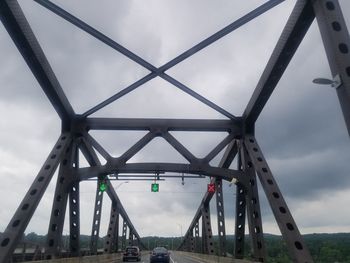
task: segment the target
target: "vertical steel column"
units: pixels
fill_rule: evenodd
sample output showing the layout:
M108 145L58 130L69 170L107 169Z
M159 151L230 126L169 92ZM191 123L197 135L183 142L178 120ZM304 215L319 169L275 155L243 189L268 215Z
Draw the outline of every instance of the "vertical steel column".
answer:
M97 254L97 244L99 236L100 226L101 217L102 209L103 193L99 188L99 184L97 183L96 195L95 202L95 206L93 219L92 228L91 240L90 247L91 254Z
M64 225L67 203L68 197L68 193L67 189L72 180L72 171L74 160L74 154L76 147L76 145L72 143L67 149L63 157L63 159L60 165L53 201L50 220L46 242L45 251L45 259L59 258L62 247L62 234Z
M337 88L337 93L345 120L349 135L350 135L350 37L346 25L338 0L313 0L313 6L327 56L331 71L334 78L338 76L343 84Z
M127 227L127 223L125 219L126 218L123 218L123 222L122 235L122 248L124 251L126 247L126 243Z
M221 256L226 256L226 239L225 224L224 207L224 203L222 187L222 179L216 179L215 183L216 185L216 200L217 212L218 232L219 242L218 251L218 255Z
M26 252L26 243L23 243L22 252L22 262L27 261L25 260Z
M306 246L294 220L291 214L275 180L263 155L256 141L255 137L251 135L247 135L244 141L244 143L248 151L249 156L253 163L254 167L258 174L259 178L279 227L288 249L293 262L306 262L310 263L313 262L309 251Z
M133 237L134 237L132 229L129 227L129 237L128 242L129 246L132 246L133 244Z
M107 234L107 239L106 237L104 252L107 253L112 253L116 252L116 248L118 247L117 241L118 243L118 228L119 224L118 207L117 203L113 202L112 201L111 210L109 224L109 226Z
M117 212L115 219L116 223L115 221L115 229L114 234L113 232L114 237L112 241L113 242L112 245L113 243L112 251L114 252L118 252L119 246L119 212L117 211ZM118 206L117 205L117 209L118 210Z
M71 186L69 190L69 200L70 222L70 256L80 256L80 195L79 182L77 179ZM80 168L79 167L79 151L77 147L76 146L74 155L75 154L73 167L76 169Z
M192 228L190 238L190 243L189 252L193 252L191 253L195 252L195 239L193 233L194 228L193 230Z
M195 252L199 253L200 251L200 244L199 239L200 241L199 232L199 223L198 221L195 225L194 232L195 230Z
M204 253L209 254L214 254L214 248L213 243L212 232L210 216L210 209L209 204L203 204L202 207L202 225L203 233L202 237L203 241Z
M243 259L244 255L245 232L246 207L245 192L244 186L239 183L236 186L236 202L235 225L235 233L234 254L234 258L241 259ZM238 154L238 170L242 170L242 159L241 152L239 149ZM241 141L238 146L241 147Z
M185 247L184 245L185 249L184 250L188 252L191 252L192 251L193 235L193 230L194 229L190 230L187 236L185 236Z
M72 186L70 190L69 197L70 219L70 255L73 256L80 256L80 189L79 182L75 182Z
M0 241L0 262L5 262L9 261L19 241L22 237L25 230L41 199L47 188L47 187L59 164L62 159L62 157L71 141L70 135L65 133L60 136L38 174L22 201L8 225L1 236Z
M251 160L244 145L242 145L241 150L242 161L243 165L243 169L249 181L249 185L246 191L247 217L248 217L249 235L250 233L253 254L253 258L258 261L262 262L266 262L267 255L265 246L261 216L259 198L256 178L256 174Z
M35 248L33 255L32 261L36 261L44 259L42 257L42 251L39 245L36 245ZM39 257L40 254L40 259Z

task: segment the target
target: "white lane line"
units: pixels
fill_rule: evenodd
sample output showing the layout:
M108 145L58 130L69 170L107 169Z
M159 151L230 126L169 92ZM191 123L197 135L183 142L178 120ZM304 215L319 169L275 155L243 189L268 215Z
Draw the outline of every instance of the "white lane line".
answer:
M170 259L172 262L173 263L178 263L176 262L172 259L172 258L171 256Z

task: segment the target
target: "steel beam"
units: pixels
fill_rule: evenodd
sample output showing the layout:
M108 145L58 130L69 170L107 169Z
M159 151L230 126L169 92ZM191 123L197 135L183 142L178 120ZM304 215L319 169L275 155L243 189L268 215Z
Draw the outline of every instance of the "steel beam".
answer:
M114 189L112 184L111 184L109 180L107 183L107 187L106 191L112 201L118 204L118 210L119 214L123 217L124 221L132 232L136 239L139 240L140 243L143 248L147 248L146 247L141 241L141 238L136 229L132 223L126 211L122 205L120 200L117 194Z
M253 163L254 168L258 174L260 181L270 205L271 208L277 222L283 238L287 245L287 248L293 262L314 262L304 241L290 212L279 188L257 142L255 137L251 135L247 135L244 140L244 144Z
M233 253L234 251L234 258L240 259L244 259L245 241L245 232L246 212L245 187L241 184L236 184L236 193L235 226L235 239ZM242 152L239 148L237 162L237 170L243 170L242 157ZM237 147L241 148L242 141L237 141Z
M237 120L238 118L224 109L204 97L180 82L165 73L161 73L160 76L162 78L175 86L179 89L211 108L220 113L224 116L231 120Z
M243 144L242 143L241 152L243 169L249 179L249 184L246 188L246 202L248 222L249 232L251 239L252 256L254 260L261 262L267 262L267 253L263 233L263 229L261 217L260 205L256 178L256 174L254 169L253 164Z
M59 138L42 167L38 174L9 223L9 224L4 231L0 239L0 262L5 262L9 261L19 241L22 237L25 230L49 184L59 164L62 160L64 154L71 142L71 138L69 134L63 133Z
M107 183L107 187L106 192L110 198L112 202L116 203L118 205L118 209L120 214L124 219L131 230L137 239L141 241L140 237L128 216L124 208L121 203L119 198L116 193L110 181L108 179ZM82 142L81 147L82 152L89 163L89 164L93 166L97 166L97 165L101 166L101 164L96 153L90 144L84 139L86 138L82 138ZM99 199L101 199L103 195L98 193L100 192L97 186L97 193L98 197L96 197L95 212L94 216L100 216L101 207L97 207ZM99 227L97 230L97 224L95 228L93 223L93 234L99 231ZM94 223L99 222L100 222L100 218L96 218L96 222L94 218ZM100 205L101 206L102 202L101 200ZM144 244L141 243L144 248ZM93 235L92 237L92 242L93 240ZM97 174L94 175L97 176Z
M65 128L67 127L75 115L74 111L63 91L47 59L44 54L21 9L20 6L16 0L5 0L0 2L0 18L6 29L26 62L48 98L63 122Z
M129 58L130 59L151 71L152 73L142 79L148 78L151 79L157 75L161 77L177 87L203 103L231 119L236 119L236 117L192 90L165 73L165 71L209 45L260 15L283 1L284 0L272 0L264 4L216 33L174 59L170 61L161 68L157 68L111 39L61 8L47 0L34 0L69 22L78 27ZM84 114L84 118L119 98L132 90L133 90L146 82L141 79L124 90L122 96L117 96L119 93L106 100L93 109Z
M163 137L170 145L174 147L176 151L182 155L189 163L193 163L199 160L182 144L173 136L168 132L167 132L165 133L164 133Z
M237 145L236 141L232 141L227 147L223 156L219 164L219 167L223 168L227 168L229 167L238 151ZM201 208L203 204L209 204L209 203L212 198L214 194L206 192L199 207L196 212L194 217L185 235L185 236L188 235L190 230L193 229L198 222L201 216L202 216L202 212ZM217 174L213 174L213 179L212 177L211 183L215 183L216 177ZM242 180L243 178L243 173L244 172L240 171L242 175Z
M62 247L62 235L65 219L68 196L68 187L71 183L72 179L72 171L74 160L76 148L76 144L72 143L68 149L64 154L63 159L60 165L52 206L50 219L47 236L45 248L45 258L50 259L59 258Z
M127 223L125 219L123 217L123 221L122 236L122 250L125 250L126 246L126 242L127 230Z
M235 170L212 167L206 164L198 164L164 163L129 163L122 165L115 163L107 164L103 166L88 167L84 168L79 168L78 173L80 180L85 180L101 175L115 174L116 172L121 173L161 173L166 172L183 173L187 173L203 175L214 177L218 177L228 181L230 181L234 178L245 184L246 180L247 179L243 176L243 172Z
M203 205L202 208L202 233L203 247L204 253L211 255L214 254L214 247L212 234L212 230L210 216L210 208L209 204L207 205Z
M349 134L350 136L350 39L349 34L338 0L313 0L313 6L320 31L333 78L340 77L341 85L336 89L347 128Z
M136 118L89 118L85 119L77 119L74 125L76 131L103 130L138 130L151 131L149 130L158 131L196 131L219 132L228 132L240 136L243 134L243 126L241 121L206 119L164 119L142 118L144 119Z
M91 236L90 245L90 250L91 254L97 254L97 244L99 236L101 217L102 211L103 193L104 192L100 191L98 181L97 183L95 199L95 203L93 219L92 226Z
M315 17L312 7L312 1L308 0L297 0L296 4L278 41L269 60L261 77L245 110L243 116L245 120L248 131L252 131L254 128L254 124L264 107L287 67Z
M104 252L107 253L116 253L118 248L118 235L119 221L118 204L114 202L112 202L110 216L109 225L105 242Z
M70 255L74 257L76 257L80 256L80 187L79 182L74 182L70 187L69 192L69 196L70 226ZM75 155L73 169L78 169L79 167L79 152L78 148L76 148L74 153Z
M222 186L222 181L221 179L217 179L215 180L216 190L216 200L217 214L218 234L219 240L218 251L218 255L221 256L225 257L226 255L226 236L225 223L224 206L224 202Z
M199 223L198 221L195 225L194 229L195 239L195 243L194 248L195 246L195 251L193 252L199 253L200 251L200 243L199 228Z
M244 188L241 184L237 184L236 189L236 200L235 221L235 233L234 254L234 258L241 259L243 259L244 255L245 237L245 228L246 208L246 204Z
M97 254L97 245L99 236L101 217L102 211L103 193L104 192L100 191L98 182L97 180L96 189L95 202L93 218L91 234L90 247L90 253L93 254ZM81 141L80 148L89 165L93 166L100 165L99 159L91 145L86 142L85 138L81 137L80 139ZM78 175L77 172L76 175ZM97 176L97 174L94 175ZM79 181L81 180L76 180Z
M80 243L80 189L79 182L75 182L71 187L70 191L69 192L69 197L70 219L70 255L74 257L76 257L80 256L80 248L81 250Z
M133 246L133 244L134 236L131 228L129 228L129 235L128 242L129 246Z

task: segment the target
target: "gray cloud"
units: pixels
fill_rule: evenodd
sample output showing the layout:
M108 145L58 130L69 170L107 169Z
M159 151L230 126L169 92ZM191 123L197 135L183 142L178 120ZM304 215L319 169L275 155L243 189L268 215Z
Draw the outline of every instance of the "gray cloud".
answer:
M310 82L316 77L330 77L325 55L316 24L314 24L264 110L257 124L257 138L276 178L303 232L322 231L337 231L348 228L349 213L336 204L340 202L346 204L349 194L349 152L348 137L336 95L332 89L316 86ZM54 1L153 64L159 66L265 1L258 0L243 4L228 0L216 2L198 0L154 1L131 1L84 1L84 8L75 1ZM0 165L2 209L0 213L0 231L4 229L12 215L10 211L17 207L55 141L60 131L59 119L9 37L3 26L0 26L0 55L4 62L0 67L0 84L2 91L0 110L5 113L0 122ZM287 1L284 3L170 70L169 74L238 116L242 113L276 42L295 1ZM74 109L80 113L112 95L149 72L31 1L19 1ZM179 223L186 230L203 196L208 179L198 180L188 180L183 187L180 180L161 182L161 192L156 194L149 191L150 183L132 183L120 185L117 191L129 215L141 235L180 235ZM161 79L155 79L99 112L93 116L124 117L220 118L224 117L198 102ZM142 133L106 132L91 132L112 154L119 155L139 139ZM158 138L131 161L181 161L182 157ZM94 182L82 182L81 187L82 233L89 234L91 228L95 187ZM27 231L47 232L49 214L55 181L54 177ZM220 138L221 134L195 136L173 134L198 156L205 155ZM232 234L234 210L234 188L225 183L225 204L228 228ZM278 232L266 199L261 195L265 231ZM103 209L101 235L106 232L110 202L106 199ZM333 207L337 219L329 219L325 207ZM348 13L350 6L347 1L343 0L344 13ZM212 212L214 216L215 206L213 201ZM214 233L216 221L213 217Z

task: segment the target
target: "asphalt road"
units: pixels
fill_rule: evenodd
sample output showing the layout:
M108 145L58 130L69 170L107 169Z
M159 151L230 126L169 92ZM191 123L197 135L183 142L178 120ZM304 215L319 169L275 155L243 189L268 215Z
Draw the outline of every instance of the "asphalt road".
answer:
M203 263L200 260L188 257L182 255L178 252L171 251L170 258L170 263ZM142 263L149 263L149 254L147 253L143 253L141 260Z

